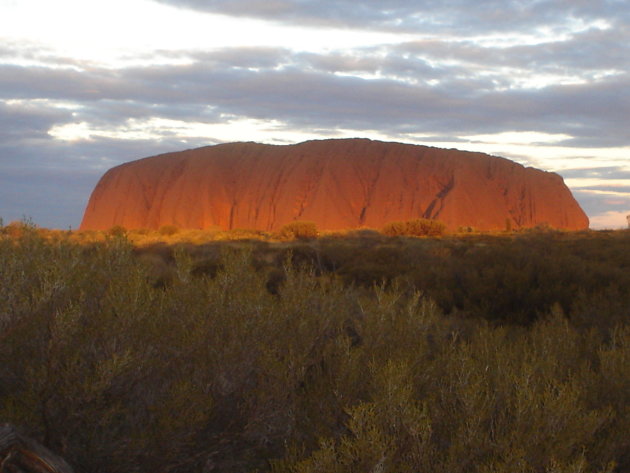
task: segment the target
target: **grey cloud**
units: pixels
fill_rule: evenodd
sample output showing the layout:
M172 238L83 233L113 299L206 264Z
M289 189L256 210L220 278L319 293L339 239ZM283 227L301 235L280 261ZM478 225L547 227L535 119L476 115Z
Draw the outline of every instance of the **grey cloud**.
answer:
M524 71L531 70L537 73L562 74L568 75L573 74L581 76L590 72L595 73L604 70L628 70L626 59L630 53L630 29L611 29L607 30L591 30L574 35L564 40L552 40L548 42L534 45L524 45L504 46L499 44L493 45L483 45L471 40L431 39L402 43L394 47L394 52L412 54L421 58L427 58L438 62L448 60L461 62L466 67L481 68L491 72L493 68L506 67ZM496 70L498 76L501 71Z
M587 215L594 216L605 214L606 212L613 211L621 211L630 210L630 198L616 198L611 202L610 196L590 193L589 191L574 190L573 195ZM625 225L625 221L621 221L619 225Z
M387 57L379 63L375 58L355 59L350 55L295 55L289 65L286 50L265 50L258 67L252 70L242 67L244 59L256 51L235 49L206 54L192 65L139 67L116 71L89 68L85 71L0 66L0 94L13 98L50 98L75 101L83 106L75 120L88 119L94 123L122 123L123 119L155 116L217 123L225 114L286 121L289 126L304 128L333 128L376 129L393 133L402 132L452 134L510 131L542 131L571 134L572 141L562 144L586 146L623 145L630 143L630 133L624 125L630 106L630 74L607 78L595 83L550 87L538 90L496 90L492 80L474 75L468 76L456 69L450 71L432 67L420 60ZM387 74L421 80L416 83L384 77L377 80L366 80L351 75L338 75L334 73L355 69L370 73L387 70ZM439 85L431 86L424 81L434 77L440 77Z
M404 79L425 81L431 79L442 78L448 73L456 69L452 67L447 68L431 66L427 61L422 58L409 59L400 54L379 48L366 48L358 51L326 54L304 53L294 56L299 64L316 71L332 73L377 74L387 77L393 77Z
M127 119L138 120L160 118L173 120L194 121L206 123L221 123L223 119L220 112L216 111L214 107L199 103L180 103L162 104L148 103L135 99L116 100L112 99L105 99L92 104L88 104L78 113L75 119L88 122L92 125L106 128L124 125Z
M122 78L114 72L103 69L97 70L86 69L81 71L72 69L61 69L38 66L23 66L2 64L0 68L0 92L4 98L15 99L62 99L85 100L98 100L102 98L115 96L122 98L116 87L121 84Z
M621 193L630 195L630 185L626 186L616 186L606 185L605 183L597 186L589 187L589 189L593 189L602 192L609 192L614 195L616 193ZM630 201L630 197L627 197L627 200Z
M291 53L288 49L265 47L241 47L239 48L228 48L205 53L199 53L192 57L202 62L209 62L219 67L248 68L246 69L261 68L273 68L280 64L291 62Z
M591 178L599 180L598 183L584 187L574 187L573 192L574 196L588 215L594 216L601 215L611 211L630 211L630 195L617 195L618 192L630 194L630 185L613 186L606 183L607 179L621 180L625 180L630 183L630 168L617 166L608 166L606 167L594 167L590 169L571 169L563 170L561 173L564 178ZM618 224L625 225L625 219Z
M39 107L31 105L9 105L0 102L0 142L5 142L18 141L23 143L28 140L43 139L47 139L47 132L52 125L66 123L72 120L72 116L70 112L65 110L58 110L48 107Z
M541 26L554 25L560 32L568 19L608 18L617 22L627 20L629 8L625 0L600 0L586 1L564 0L544 0L535 2L524 0L490 0L476 3L473 7L468 0L417 0L413 1L391 0L384 2L373 0L358 2L350 0L325 0L314 2L295 0L220 0L209 2L202 0L157 0L162 3L214 13L256 18L296 24L358 27L402 31L447 31L460 33L481 32L486 33L513 30L535 29Z
M595 167L587 169L566 169L562 171L563 176L567 178L586 178L609 179L625 179L630 180L630 167L609 166L605 167Z

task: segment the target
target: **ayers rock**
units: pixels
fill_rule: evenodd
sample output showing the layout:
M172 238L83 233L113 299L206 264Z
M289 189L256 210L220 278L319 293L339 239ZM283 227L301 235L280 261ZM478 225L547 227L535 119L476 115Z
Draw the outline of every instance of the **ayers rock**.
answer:
M472 226L481 230L504 230L508 220L514 229L545 224L561 229L583 229L588 227L588 219L559 175L523 166L503 158L477 153L363 139L316 140L283 146L250 143L230 143L154 156L123 164L106 172L92 193L80 229L107 229L117 224L129 228L158 228L164 225L174 225L183 228L204 228L277 230L284 224L296 220L314 221L320 230L336 230L362 227L379 228L388 222L420 218L438 219L452 229L462 226Z

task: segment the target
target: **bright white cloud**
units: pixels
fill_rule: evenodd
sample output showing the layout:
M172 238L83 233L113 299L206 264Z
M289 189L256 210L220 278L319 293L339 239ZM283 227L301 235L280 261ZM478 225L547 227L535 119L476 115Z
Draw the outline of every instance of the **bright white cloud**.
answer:
M9 100L0 100L0 102L7 106L13 107L30 108L39 107L60 109L67 110L79 110L84 107L80 103L64 100L42 99L11 99Z
M524 132L504 132L492 134L469 135L462 137L473 142L484 142L490 144L500 144L529 145L540 143L553 143L565 140L570 139L570 135L556 133L556 134L531 131Z
M613 190L603 190L595 188L593 189L587 189L577 188L581 193L599 196L610 197L610 198L621 197L630 198L630 192L622 190L617 191ZM601 185L601 181L597 184Z
M566 180L567 184L574 188L592 188L595 192L597 186L605 185L608 190L609 188L611 193L616 192L622 193L630 198L630 179L619 179L609 178L604 181L600 178L568 178ZM619 191L615 191L614 188L619 188ZM629 190L622 190L627 189Z
M47 48L53 53L115 67L145 63L181 64L182 60L159 52L187 50L191 52L242 46L264 46L287 47L299 51L321 51L397 42L411 37L404 35L366 31L296 27L274 24L260 20L239 18L180 9L147 0L109 0L105 2L91 2L83 0L58 0L53 2L38 0L23 0L7 4L0 4L0 39Z
M518 32L514 32L499 34L472 36L468 40L479 45L484 47L501 48L510 48L516 46L535 46L567 41L577 34L592 30L597 30L604 31L611 28L610 22L605 19L597 19L589 21L585 21L580 19L568 18L562 23L554 27L546 26L542 26L533 31L528 33ZM458 37L453 40L459 41Z
M242 141L245 136L247 140L263 143L274 144L296 143L314 139L322 139L322 134L315 132L303 132L291 129L287 124L277 120L259 120L242 117L226 117L222 123L207 123L156 118L141 120L130 119L120 126L116 127L95 127L86 122L72 123L53 127L48 133L58 141L77 142L105 138L120 140L128 139L133 140L159 140L174 136L182 140L205 140L209 143ZM337 138L368 137L372 139L388 140L388 136L376 131L355 130L337 129L333 136ZM331 137L329 129L324 137Z

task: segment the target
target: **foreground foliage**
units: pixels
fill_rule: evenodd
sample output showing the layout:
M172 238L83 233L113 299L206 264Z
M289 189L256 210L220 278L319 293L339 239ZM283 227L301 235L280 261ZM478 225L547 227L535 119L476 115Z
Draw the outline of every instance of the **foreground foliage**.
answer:
M101 243L82 247L63 238L48 242L26 228L18 238L0 238L0 422L11 422L67 459L79 472L224 472L271 471L275 473L340 472L480 472L621 472L630 470L630 338L623 255L608 260L615 245L581 241L582 253L598 253L599 265L588 265L572 252L574 241L560 245L570 267L545 266L537 257L539 240L480 242L404 243L408 262L426 255L424 268L379 279L380 258L391 267L408 268L394 257L397 242L369 240L374 252L363 253L366 264L376 261L370 270L351 272L353 253L343 242L321 241L315 246L293 247L290 252L267 253L268 247L248 245L146 252L140 254L120 235ZM545 310L523 324L517 308L531 303ZM450 258L459 251L461 266L457 282L448 281ZM420 272L436 274L440 267L444 277L422 279ZM448 305L448 297L462 297L461 307ZM563 283L575 300L564 301ZM521 252L509 252L510 244L522 245ZM465 303L467 297L479 298L479 304ZM586 279L594 288L580 287Z

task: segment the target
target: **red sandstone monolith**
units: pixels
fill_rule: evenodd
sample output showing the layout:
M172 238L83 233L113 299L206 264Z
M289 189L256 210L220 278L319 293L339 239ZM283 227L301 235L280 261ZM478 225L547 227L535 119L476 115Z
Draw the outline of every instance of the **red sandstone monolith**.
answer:
M514 229L546 224L554 228L575 230L588 228L588 219L559 175L520 165L509 160L484 154L362 139L312 141L282 146L248 143L223 144L145 158L118 166L106 172L92 193L80 229L107 229L117 224L129 228L158 228L165 225L174 225L181 228L204 228L276 230L288 222L302 220L315 222L320 230L337 230L364 227L377 229L390 222L420 218L438 219L452 229L467 225L480 230L502 230L509 226Z

